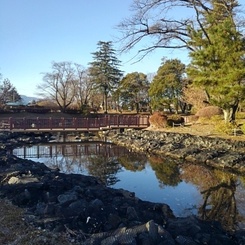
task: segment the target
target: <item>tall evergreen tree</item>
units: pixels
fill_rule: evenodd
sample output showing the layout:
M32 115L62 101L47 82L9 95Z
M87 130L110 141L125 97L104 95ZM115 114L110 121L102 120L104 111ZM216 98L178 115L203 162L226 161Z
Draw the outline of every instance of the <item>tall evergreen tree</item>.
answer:
M190 54L191 59L191 63L187 70L189 77L193 80L195 85L204 89L209 99L209 103L219 106L223 109L225 121L228 122L233 122L235 119L235 114L239 104L239 102L245 99L245 44L244 39L241 34L237 29L235 22L235 9L237 6L237 1L231 0L211 0L212 7L203 16L204 19L198 22L202 22L199 29L190 28L190 35L191 39L189 43L193 50Z
M5 105L8 102L21 102L22 98L21 97L14 86L13 85L8 78L5 78L2 82L1 79L1 73L0 76L0 103L1 105Z
M112 42L110 41L106 42L102 41L99 41L97 45L99 50L93 53L92 53L94 61L90 63L89 73L96 86L94 87L98 89L103 93L104 97L104 101L103 102L105 105L105 113L107 113L107 103L108 95L114 91L117 87L122 75L122 71L119 69L120 63L116 56L114 48L112 46Z

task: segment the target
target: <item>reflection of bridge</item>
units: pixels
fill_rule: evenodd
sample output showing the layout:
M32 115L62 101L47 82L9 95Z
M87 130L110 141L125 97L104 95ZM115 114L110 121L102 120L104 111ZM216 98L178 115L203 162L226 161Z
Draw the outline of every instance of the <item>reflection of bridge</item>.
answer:
M85 143L81 142L67 143L62 143L54 142L56 143L41 145L34 145L30 147L24 146L22 148L14 149L13 154L19 157L24 158L39 158L63 156L86 156L97 155L109 157L120 156L128 155L129 151L127 149L113 144L102 142L91 142Z
M37 132L35 131L43 132L49 132L54 131L58 132L63 131L67 132L82 131L80 132L89 131L96 131L109 129L132 128L136 128L140 129L145 128L149 126L149 117L146 115L111 115L98 115L97 117L77 118L29 118L11 118L2 120L0 126L0 130L16 132Z

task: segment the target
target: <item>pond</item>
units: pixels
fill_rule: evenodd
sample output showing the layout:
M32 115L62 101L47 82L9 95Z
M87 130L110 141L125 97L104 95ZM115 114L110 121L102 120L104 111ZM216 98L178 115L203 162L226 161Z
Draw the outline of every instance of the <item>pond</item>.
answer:
M25 147L14 149L13 154L19 157L32 160L36 162L42 162L50 168L59 168L60 171L67 174L71 173L95 176L109 187L125 189L135 193L138 198L148 201L168 204L176 216L184 217L190 215L196 215L205 220L219 220L226 229L245 229L245 177L236 175L232 173L212 169L202 165L187 163L181 163L168 157L154 156L148 156L133 152L127 149L113 144L102 142L70 142L62 143L56 142L43 145L36 145L29 147Z

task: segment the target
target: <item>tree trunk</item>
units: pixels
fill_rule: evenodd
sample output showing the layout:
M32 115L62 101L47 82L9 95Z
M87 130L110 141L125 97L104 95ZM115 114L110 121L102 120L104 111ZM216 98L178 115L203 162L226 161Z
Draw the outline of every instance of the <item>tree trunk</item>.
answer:
M107 114L108 112L108 92L106 88L105 90L105 95L104 93L105 97L105 112L103 113Z
M237 102L235 103L230 107L226 109L223 109L224 119L226 123L231 123L235 122L236 116L236 112L238 108L238 104L240 103Z

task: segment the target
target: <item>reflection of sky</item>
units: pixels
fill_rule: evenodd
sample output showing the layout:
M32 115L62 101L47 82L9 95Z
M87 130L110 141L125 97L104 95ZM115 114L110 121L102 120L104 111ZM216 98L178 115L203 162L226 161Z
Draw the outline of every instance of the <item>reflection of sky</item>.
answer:
M161 188L157 179L154 172L148 164L143 171L139 172L132 172L122 169L124 170L116 175L121 180L112 187L119 188L123 188L135 193L136 196L143 200L161 203L165 203L169 205L173 211L175 215L179 216L183 216L192 214L196 214L197 210L195 209L201 204L202 198L197 188L191 184L183 182L174 187L169 186L165 186Z

